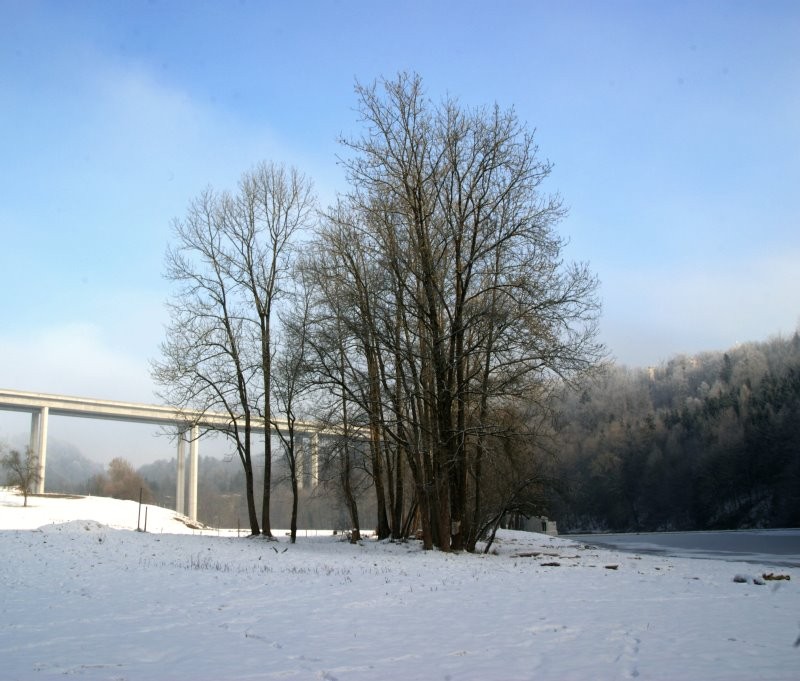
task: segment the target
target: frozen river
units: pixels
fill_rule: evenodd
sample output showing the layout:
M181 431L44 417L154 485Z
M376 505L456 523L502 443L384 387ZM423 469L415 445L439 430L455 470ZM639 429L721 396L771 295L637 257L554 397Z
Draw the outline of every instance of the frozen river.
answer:
M608 534L564 535L568 538L603 547L609 547L628 552L752 562L777 566L800 567L800 529L781 529L777 530L752 530Z

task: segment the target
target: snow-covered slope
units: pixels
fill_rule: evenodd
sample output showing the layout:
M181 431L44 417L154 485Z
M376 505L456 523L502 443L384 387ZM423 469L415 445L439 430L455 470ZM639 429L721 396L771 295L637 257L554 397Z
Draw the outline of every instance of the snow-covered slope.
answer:
M454 555L422 551L417 543L364 542L353 546L334 537L302 538L297 545L246 538L203 536L150 508L147 534L111 527L136 527L136 504L88 498L73 506L62 500L55 505L76 510L72 519L51 510L41 529L0 529L0 678L6 680L75 677L89 679L297 679L358 680L393 679L507 680L518 679L797 679L800 668L798 570L782 570L791 580L769 581L763 586L732 581L737 572L756 577L766 570L754 565L612 553L544 535L507 532L500 537L496 555ZM0 528L29 528L48 503L35 497L31 509L21 509L21 499L4 492L0 498Z
M24 499L10 488L0 488L0 529L34 529L47 525L67 522L78 519L93 519L113 529L131 529L144 528L146 519L148 532L191 533L196 532L200 525L173 511L156 506L142 505L141 512L138 502L86 496L49 494L41 496L28 496L28 508L21 508Z

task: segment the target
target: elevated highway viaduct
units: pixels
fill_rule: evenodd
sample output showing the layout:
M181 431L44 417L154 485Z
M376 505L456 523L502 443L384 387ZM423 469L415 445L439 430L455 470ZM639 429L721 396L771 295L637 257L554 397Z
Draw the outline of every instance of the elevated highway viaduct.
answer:
M197 520L198 458L199 443L202 431L212 429L218 431L233 430L233 418L228 414L204 411L183 410L175 407L4 389L0 389L0 410L31 413L30 450L38 462L38 493L44 493L46 469L48 420L50 415L132 422L175 428L177 435L177 466L176 511ZM318 437L321 432L319 425L295 421L295 432L311 436L311 480L318 478ZM188 509L184 500L185 489L186 449L187 443L189 448L189 470ZM252 431L263 433L271 428L263 419L254 419ZM288 423L276 420L274 427L286 431Z

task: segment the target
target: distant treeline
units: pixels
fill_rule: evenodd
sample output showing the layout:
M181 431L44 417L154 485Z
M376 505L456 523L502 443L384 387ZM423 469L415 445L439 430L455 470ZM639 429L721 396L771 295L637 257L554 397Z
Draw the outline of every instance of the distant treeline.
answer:
M560 529L576 531L628 531L726 529L753 527L795 527L800 525L800 334L788 339L778 338L762 343L747 343L725 352L677 357L659 367L632 370L613 366L589 388L563 396L558 429L557 488L550 498L550 513L558 519Z

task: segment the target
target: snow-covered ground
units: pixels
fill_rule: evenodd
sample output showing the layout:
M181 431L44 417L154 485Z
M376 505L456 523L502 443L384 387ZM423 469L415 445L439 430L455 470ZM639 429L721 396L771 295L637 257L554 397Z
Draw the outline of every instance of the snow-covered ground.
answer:
M520 532L505 532L497 543L497 555L454 555L422 551L417 543L364 542L353 546L333 536L301 538L297 544L198 533L164 509L148 508L148 533L136 532L138 504L105 499L34 497L22 509L22 498L0 489L0 678L5 681L70 676L89 679L190 680L257 679L424 680L703 679L800 679L800 597L798 568L780 569L792 581L734 582L735 575L753 578L776 569L750 564L615 553L559 538Z

